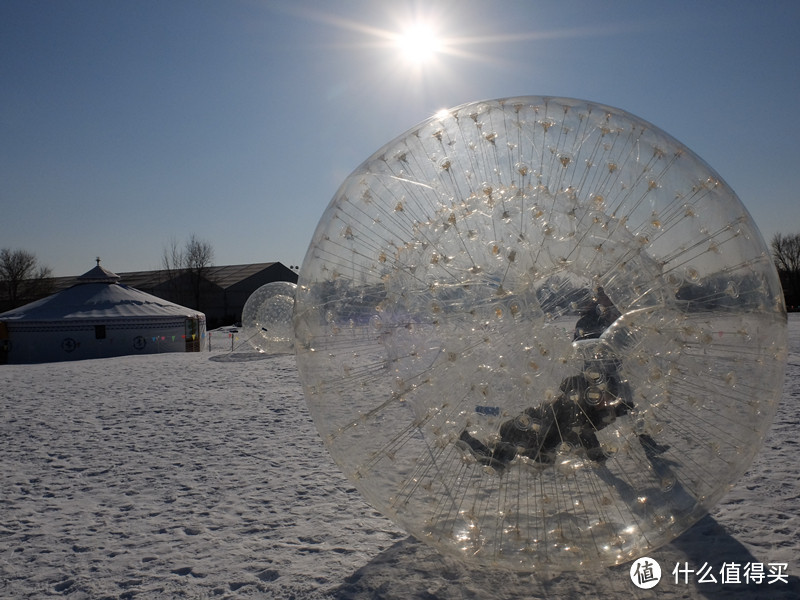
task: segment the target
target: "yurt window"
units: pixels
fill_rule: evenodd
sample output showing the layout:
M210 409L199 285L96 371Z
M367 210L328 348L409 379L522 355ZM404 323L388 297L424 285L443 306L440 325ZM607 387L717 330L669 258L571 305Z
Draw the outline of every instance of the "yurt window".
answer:
M105 339L106 337L106 326L104 325L95 325L95 335L96 339Z

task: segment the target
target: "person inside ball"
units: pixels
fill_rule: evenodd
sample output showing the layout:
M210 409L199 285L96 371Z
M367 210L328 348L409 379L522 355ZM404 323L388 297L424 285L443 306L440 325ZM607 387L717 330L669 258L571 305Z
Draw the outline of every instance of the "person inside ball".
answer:
M602 288L598 286L590 301L583 306L573 334L574 343L588 346L583 367L579 374L566 377L559 386L559 393L554 399L539 406L526 408L521 414L501 424L497 441L489 445L475 438L465 428L456 443L457 447L470 454L479 462L490 466L500 473L517 456L542 464L552 464L560 447L581 448L585 451L587 458L597 463L604 463L608 457L595 434L635 408L630 389L619 373L620 361L612 356L594 354L590 345L621 315ZM638 438L648 458L666 452L669 446L659 445L649 434L639 434Z

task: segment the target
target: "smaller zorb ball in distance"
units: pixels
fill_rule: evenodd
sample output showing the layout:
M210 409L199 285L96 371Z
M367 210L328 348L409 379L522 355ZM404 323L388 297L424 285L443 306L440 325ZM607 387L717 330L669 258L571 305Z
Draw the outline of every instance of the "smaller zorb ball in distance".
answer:
M617 108L565 98L524 97L467 104L437 114L381 148L346 179L321 219L300 271L295 305L296 363L314 421L337 463L372 504L419 539L448 554L477 563L534 572L593 568L628 562L675 538L707 512L748 468L773 419L781 393L786 356L786 314L779 281L768 250L746 209L723 179L689 149L655 126Z
M242 315L242 335L253 348L260 352L275 354L290 354L294 352L294 334L292 326L292 317L296 285L290 282L279 281L265 284L252 293L245 304Z

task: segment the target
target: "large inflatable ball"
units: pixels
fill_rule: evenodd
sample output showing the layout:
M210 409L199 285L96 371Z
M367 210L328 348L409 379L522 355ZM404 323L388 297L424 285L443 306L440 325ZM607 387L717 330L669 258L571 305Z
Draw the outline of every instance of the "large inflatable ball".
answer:
M243 308L242 317L242 330L240 334L256 351L274 354L290 354L294 352L294 335L292 323L292 318L296 284L284 281L276 281L264 285L256 289L248 298Z
M781 392L786 356L786 315L779 281L768 251L748 212L728 185L693 152L656 127L622 110L575 99L521 97L467 104L437 114L381 148L346 179L322 216L301 268L294 317L297 364L314 422L336 462L370 503L410 533L447 554L482 565L536 572L593 568L626 562L670 541L703 516L747 470L774 417Z

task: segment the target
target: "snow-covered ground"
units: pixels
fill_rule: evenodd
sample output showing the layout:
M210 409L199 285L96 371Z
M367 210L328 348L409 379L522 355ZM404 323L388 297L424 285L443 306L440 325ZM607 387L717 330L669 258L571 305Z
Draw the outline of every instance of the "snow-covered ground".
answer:
M499 571L479 571L436 554L369 507L331 461L306 410L293 356L267 356L230 349L230 344L219 344L213 352L141 356L63 363L0 366L0 476L0 598L137 598L421 598L800 598L800 445L800 314L791 314L789 324L790 350L783 402L772 430L752 467L714 511L672 543L649 554L662 566L662 581L652 590L641 590L631 583L628 565L591 573L566 573L549 580ZM762 584L745 583L744 576L760 565L765 569ZM704 573L681 574L678 584L672 572L675 566ZM718 583L701 583L709 566ZM723 586L720 570L725 562L730 566ZM782 577L769 583L776 568Z

